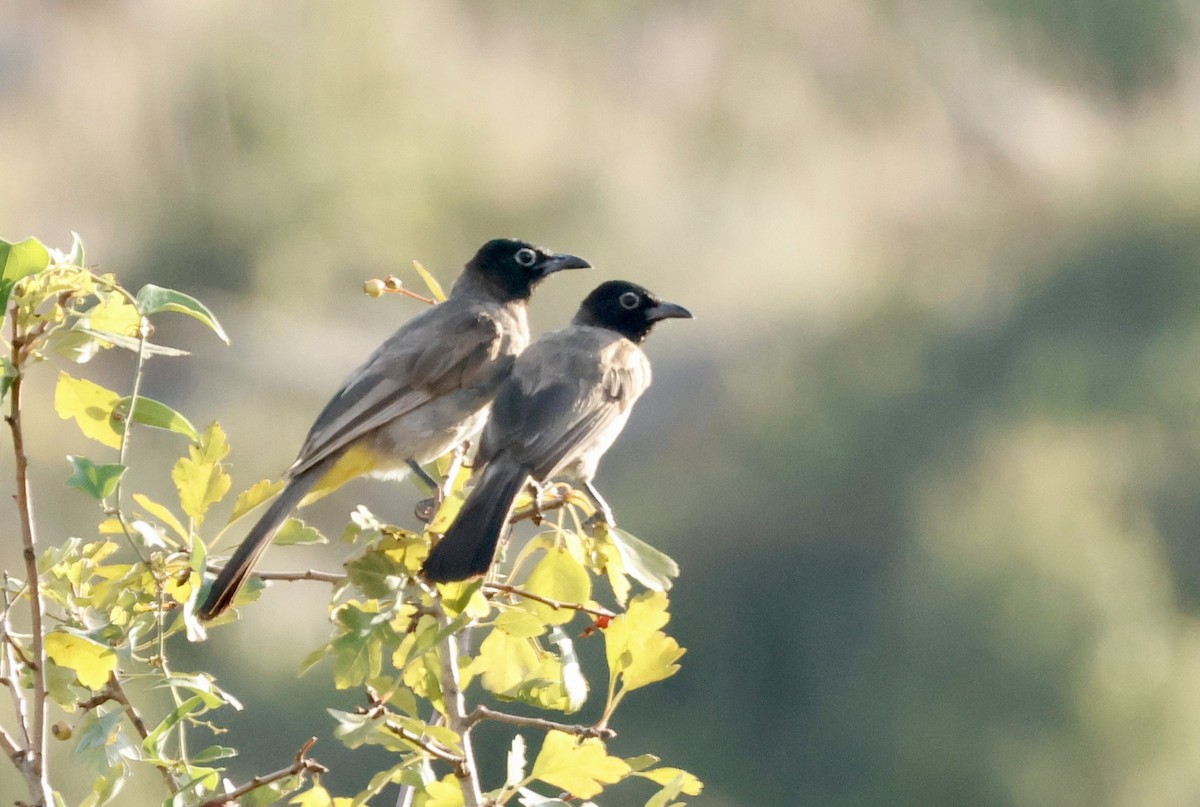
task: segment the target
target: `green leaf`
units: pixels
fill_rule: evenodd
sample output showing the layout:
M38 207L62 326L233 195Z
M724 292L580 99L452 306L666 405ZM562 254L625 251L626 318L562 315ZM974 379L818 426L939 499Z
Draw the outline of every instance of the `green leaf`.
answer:
M55 390L55 411L63 420L74 419L85 435L112 448L120 448L121 435L113 422L111 416L120 398L117 394L86 379L77 379L60 372Z
M624 571L646 587L654 591L668 591L671 587L673 578L679 575L679 565L669 556L627 532L618 528L609 528L609 535L624 561Z
M233 510L227 524L231 524L243 517L259 505L271 498L283 489L285 483L281 481L261 480L240 494L236 498Z
M196 764L208 764L219 760L233 758L239 755L237 748L215 745L204 749L199 752L192 755L190 761Z
M387 552L370 551L347 562L345 568L350 581L362 591L367 597L380 598L394 594L400 587L408 572L407 566L392 559Z
M50 253L40 241L32 237L15 243L0 240L0 322L7 310L7 303L13 287L18 280L43 270L50 264Z
M277 533L273 541L277 545L310 545L327 543L327 539L316 529L307 525L304 521L294 517L288 519Z
M172 471L172 479L176 484L183 510L199 524L210 506L221 500L229 491L232 481L219 462L229 451L224 433L217 423L213 423L201 436L200 440L189 447L189 456L179 459Z
M153 343L147 341L143 343L140 338L111 333L102 333L88 329L76 324L73 328L95 340L101 341L135 353L140 351L147 356L159 355L172 357L189 356L189 351Z
M102 500L110 496L114 492L121 477L126 470L126 466L119 464L111 464L97 465L87 458L68 454L67 459L72 464L73 472L66 482L67 486L81 490L98 500Z
M570 603L584 603L591 597L591 579L586 570L562 546L549 549L530 574L522 587L527 591L555 601ZM534 611L544 623L554 625L565 624L574 618L576 611L564 608L557 609L530 599L522 605Z
M17 376L15 368L11 362L7 357L0 357L0 402L7 396L8 392ZM2 311L0 311L0 320L2 320Z
M100 690L106 686L110 674L116 669L118 661L116 654L112 649L91 639L75 634L58 631L53 631L45 637L45 651L48 657L60 666L73 669L80 683L92 690Z
M446 294L440 284L428 270L418 260L413 260L414 269L421 277L434 299L439 302L444 302L447 298Z
M203 304L187 294L148 283L137 294L138 307L142 314L148 316L155 313L166 311L186 314L204 323L225 343L229 345L229 340L224 330L210 310Z
M139 396L133 409L132 416L128 414L131 396L120 399L114 410L120 416L124 416L144 425L181 434L196 442L200 441L200 435L190 421L168 405L152 399Z
M148 753L157 757L162 756L163 746L167 738L168 732L184 718L194 713L199 713L206 710L203 696L197 695L187 699L174 709L151 731L142 743L143 749Z
M617 783L631 772L625 760L608 755L603 742L596 738L588 738L577 742L572 735L556 730L548 732L531 774L534 778L565 790L577 798L591 798L601 793L604 784Z

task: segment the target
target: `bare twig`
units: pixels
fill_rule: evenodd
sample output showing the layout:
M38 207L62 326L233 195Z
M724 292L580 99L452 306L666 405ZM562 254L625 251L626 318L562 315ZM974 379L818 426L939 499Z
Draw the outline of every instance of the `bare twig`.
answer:
M413 745L433 758L459 766L464 762L463 757L452 752L438 745L424 739L417 734L389 720L384 722L384 727L390 732Z
M120 704L138 735L145 741L149 735L149 730L138 710L129 699L119 679L115 673L110 673L106 694L113 700ZM159 769L169 790L174 794L179 792L179 785L172 771L165 767L160 767Z
M467 718L468 728L486 719L522 728L534 728L546 731L555 730L585 738L590 737L609 739L616 736L616 731L603 724L592 725L566 724L534 717L527 717L500 712L479 704Z
M46 761L48 741L47 718L46 658L42 622L44 607L37 567L37 546L31 488L28 477L28 465L21 419L21 397L23 382L23 365L21 349L24 345L19 333L17 308L14 304L11 313L12 330L11 357L14 374L9 391L10 410L6 418L12 434L17 488L16 498L23 544L23 553L30 599L33 663L30 667L33 691L32 726L27 726L30 742L21 766L36 806L46 807L54 802Z
M125 467L131 438L133 416L138 400L144 372L146 342L151 330L150 322L144 315L140 315L139 308L138 346L135 375L128 408L124 415L120 445L118 463ZM122 529L127 541L139 559L145 564L146 558L134 538L130 527L124 514L123 499L123 474L117 480L115 491L116 506L111 509ZM136 299L131 298L130 302L137 306Z
M11 735L0 725L0 748L12 761L17 768L21 769L24 764L25 751Z
M458 636L449 632L442 644L441 661L441 683L447 726L461 737L463 752L462 760L456 767L455 774L459 779L465 807L481 807L484 803L470 736L468 730L470 726L466 712L465 700L459 683L459 657ZM452 620L441 607L437 617L440 630L448 631Z
M310 569L305 571L283 572L271 572L259 571L253 572L253 576L265 581L283 581L287 582L304 581L315 581L337 585L345 580L345 575L336 573Z
M616 614L602 607L590 607L580 603L561 601L541 596L512 585L495 583L484 583L482 589L486 592L509 595L528 599L543 604L556 610L574 610L598 617L615 618Z
M293 763L290 767L266 775L254 777L251 781L222 796L202 803L199 807L234 807L240 798L257 789L281 780L304 773L319 774L328 772L328 768L314 760L308 759L305 755L318 740L313 736L297 753Z

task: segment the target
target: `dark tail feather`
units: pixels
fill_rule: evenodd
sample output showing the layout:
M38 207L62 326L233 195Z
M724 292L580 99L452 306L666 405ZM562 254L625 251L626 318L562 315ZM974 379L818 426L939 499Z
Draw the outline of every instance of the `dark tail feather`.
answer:
M425 560L421 573L429 580L435 582L451 582L485 574L491 565L499 539L508 519L513 502L528 478L528 470L501 457L488 465L451 527Z
M292 479L250 531L222 570L209 591L207 599L197 612L201 619L210 620L218 616L228 609L256 563L267 547L275 533L295 507L320 477L323 469L319 466Z

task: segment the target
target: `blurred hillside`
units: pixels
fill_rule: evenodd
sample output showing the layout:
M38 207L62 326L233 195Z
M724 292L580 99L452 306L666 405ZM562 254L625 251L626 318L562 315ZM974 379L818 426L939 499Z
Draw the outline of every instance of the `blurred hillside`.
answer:
M653 751L707 779L706 805L935 805L1179 807L1200 802L1200 157L1200 12L1186 0L1019 0L678 2L249 4L0 0L0 235L66 245L74 228L104 269L196 293L217 311L235 343L226 350L185 322L162 338L194 349L192 360L152 364L145 390L203 422L219 417L230 435L237 485L281 472L337 382L416 305L361 296L360 281L423 262L448 281L483 239L511 233L589 257L596 271L547 283L532 306L537 328L557 326L600 278L631 277L698 312L697 321L661 327L648 344L657 379L598 478L624 527L674 554L684 569L673 596L676 634L689 651L678 677L635 697L619 724L621 752ZM327 719L313 704L321 672L295 682L295 668L325 630L321 608L297 586L272 588L257 613L187 652L246 701L229 744L257 740L241 771L271 770ZM47 539L89 525L87 504L59 491L67 472L56 420L34 417L35 476ZM362 482L315 507L306 517L333 534L356 502L402 521L418 493ZM345 793L369 775L327 738L316 755L335 767L326 784ZM279 551L267 560L275 568L338 567L340 547L307 556ZM138 442L145 480L177 444L149 433Z

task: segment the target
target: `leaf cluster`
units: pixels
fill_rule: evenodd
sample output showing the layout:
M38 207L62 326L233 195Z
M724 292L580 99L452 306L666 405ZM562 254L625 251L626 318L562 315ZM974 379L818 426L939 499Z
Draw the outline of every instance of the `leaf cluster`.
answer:
M545 527L485 581L430 587L416 575L430 547L452 521L469 491L470 474L451 456L439 462L447 496L420 532L386 524L363 507L356 508L340 538L352 547L343 575L314 574L310 579L333 580L330 639L307 658L304 670L327 660L334 688L361 690L364 705L353 712L331 711L338 738L350 748L373 744L394 753L393 763L353 797L333 797L320 782L321 767L300 750L292 765L239 786L226 780L221 763L237 750L194 739L220 730L218 709L242 706L206 672L181 673L172 666L170 648L237 619L236 610L205 626L194 615L210 559L229 529L279 492L283 483L261 480L232 496L228 437L216 422L200 428L168 404L138 393L148 361L186 354L151 341L154 317L177 312L194 318L228 341L212 312L189 295L149 284L132 295L114 277L87 269L79 237L65 254L32 240L0 244L0 301L8 350L0 393L10 406L15 448L19 441L20 381L40 363L59 365L52 408L98 445L95 454L69 456L63 483L97 503L96 531L38 551L36 580L5 572L0 587L0 679L15 700L16 725L0 728L0 742L18 768L35 754L37 720L23 720L39 697L60 716L51 734L75 747L76 758L94 777L83 807L110 804L137 770L155 770L167 788L166 805L269 804L287 796L300 805L366 805L390 784L411 788L417 807L487 804L557 805L597 796L620 781L639 779L654 785L646 807L665 807L701 790L699 779L647 755L627 759L608 754L614 712L628 693L673 675L685 650L663 630L669 620L667 592L678 569L672 559L626 532L597 523L590 499L564 484L518 501L513 521L531 520ZM132 425L171 431L181 438L180 455L167 470L177 495L165 503L127 489ZM480 783L470 735L485 720L512 728L505 782ZM137 361L127 390L113 390L65 369L112 348L132 351ZM559 721L582 710L594 693L577 654L577 642L602 642L608 669L599 719L587 726ZM322 533L293 517L275 536L279 545L324 542ZM27 607L48 625L39 633L16 630L12 616ZM264 584L256 578L239 593L237 609L254 603ZM418 266L434 301L444 297L429 272ZM527 760L527 734L541 736L538 755Z

